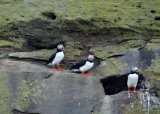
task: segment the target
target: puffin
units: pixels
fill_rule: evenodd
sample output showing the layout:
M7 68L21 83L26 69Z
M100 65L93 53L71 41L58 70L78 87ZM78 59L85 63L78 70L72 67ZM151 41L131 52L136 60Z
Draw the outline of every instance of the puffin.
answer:
M71 67L70 70L74 72L81 72L84 77L86 77L92 75L88 72L94 65L94 55L88 55L88 58L85 60L83 60L76 64Z
M134 92L132 93L137 93L136 86L137 88L138 78L139 80L138 68L137 67L133 67L131 70L130 75L129 73L127 81L128 91L129 93ZM133 91L131 91L131 88L133 88Z
M57 47L57 51L51 56L47 62L48 65L52 65L53 66L53 70L62 70L64 69L60 67L59 64L64 58L64 45L62 44L58 44ZM56 68L55 65L59 66Z

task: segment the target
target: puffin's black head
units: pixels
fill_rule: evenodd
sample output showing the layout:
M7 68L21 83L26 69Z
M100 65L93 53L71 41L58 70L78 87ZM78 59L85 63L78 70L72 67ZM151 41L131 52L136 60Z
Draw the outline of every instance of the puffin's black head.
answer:
M88 55L88 56L87 60L91 62L95 61L94 60L94 55Z
M64 51L64 45L63 44L59 44L57 47L57 51L59 52L60 51Z
M139 71L138 67L133 67L131 70L132 75L134 73L138 73Z

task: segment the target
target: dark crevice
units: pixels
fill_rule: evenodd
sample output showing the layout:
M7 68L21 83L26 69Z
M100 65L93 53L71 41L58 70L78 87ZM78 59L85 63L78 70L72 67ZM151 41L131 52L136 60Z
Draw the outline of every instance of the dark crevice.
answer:
M107 58L116 58L124 56L123 52L122 54L112 55L114 56L110 56Z
M63 44L65 46L66 45L66 41L62 41L64 40L58 42L54 42L54 41L56 38L56 36L52 38L54 39L49 39L49 38L47 39L46 37L45 41L44 39L42 40L43 39L38 39L37 37L37 40L34 36L30 35L25 35L25 36L27 40L27 44L37 49L52 49L56 48L58 44ZM46 39L48 40L47 42ZM49 41L51 42L48 42Z
M54 74L52 73L44 77L45 79L49 78Z
M47 63L46 65L47 59L33 58L26 58L12 57L8 57L9 59L17 61L23 61L28 62L39 65L45 66L52 69L52 66L48 66ZM65 69L69 69L71 65L73 65L71 61L65 58L64 61L63 59L61 63L60 63L63 68ZM44 78L48 78L52 75L49 75ZM95 64L97 64L96 62Z
M121 20L121 19L122 18L118 17L117 18L113 20L116 22L122 21Z
M151 10L150 12L155 14L157 12L155 10Z
M119 41L115 44L120 44L128 41L132 39L123 39Z
M0 60L2 60L9 57L8 56L7 54L3 54L5 55L0 55Z
M52 12L46 12L42 13L42 15L50 19L55 20L56 18L56 14Z
M142 8L142 3L141 2L137 3L137 6L135 7Z
M13 114L41 114L39 113L31 113L27 111L21 111L17 109L14 109L12 110Z
M154 19L159 21L160 19L160 17L154 17L156 18Z
M119 93L119 92L128 90L127 83L128 76L129 72L128 74L120 75L115 75L104 78L99 81L102 83L104 90L105 94L108 95L113 95ZM140 89L141 85L141 81L145 80L145 78L141 75L139 75L139 81L138 79L137 89Z
M22 58L10 56L8 58L19 61L26 61L40 63L44 63L48 60L45 59L35 58L28 58L30 57L26 58Z
M6 21L9 21L9 19L6 19Z

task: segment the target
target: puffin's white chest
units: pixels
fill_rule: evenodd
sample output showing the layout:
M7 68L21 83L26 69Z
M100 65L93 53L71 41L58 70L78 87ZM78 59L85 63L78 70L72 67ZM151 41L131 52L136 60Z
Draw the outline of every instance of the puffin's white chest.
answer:
M138 80L138 75L136 74L129 74L128 77L127 84L128 88L134 87L135 88L136 88Z
M58 64L63 60L64 56L64 52L63 51L61 52L56 53L56 55L52 62L53 66L55 64Z
M79 68L81 72L84 72L89 70L93 67L94 63L95 62L91 62L87 61L85 65Z

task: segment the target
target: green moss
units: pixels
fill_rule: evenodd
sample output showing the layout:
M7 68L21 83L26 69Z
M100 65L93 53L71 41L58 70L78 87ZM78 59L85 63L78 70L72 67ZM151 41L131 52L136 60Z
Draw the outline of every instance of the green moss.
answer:
M17 38L19 39L14 38L10 38L11 42L12 40L12 45L11 46L15 48L20 49L22 48L23 44L25 41L23 38Z
M147 29L154 29L159 30L158 26L156 26L160 23L154 20L155 15L148 13L152 8L157 10L159 11L160 10L159 5L158 7L159 2L158 0L154 2L150 0L146 2L146 1L141 2L139 1L119 1L115 0L103 1L89 0L81 1L72 0L64 1L66 0L62 0L57 2L56 1L57 5L55 5L55 12L60 15L63 20L63 18L67 19L63 21L69 20L68 21L77 19L78 18L89 21L93 24L90 25L92 25L90 29L95 28L109 28L113 27L118 28L123 28L127 29L129 28L135 31L138 31L142 29L146 30ZM139 7L143 7L144 8L137 8ZM62 10L59 10L59 6L60 8ZM150 25L152 22L152 26ZM64 4L66 5L61 5Z
M147 68L144 72L145 75L148 79L150 83L151 87L152 88L157 87L155 88L160 88L160 70L159 72L160 66L160 59L158 56L156 59L152 60L152 62L151 66Z
M159 71L160 67L160 59L158 56L156 59L152 60L152 63L150 67L149 67L145 70L145 74L151 77L155 77L159 79L160 79L160 69Z
M23 45L23 44L25 41L24 40L19 38L20 39L10 38L10 41L6 40L0 40L0 47L13 47L17 49L21 49Z
M0 112L2 114L11 114L9 110L9 109L8 105L10 105L6 103L8 103L7 100L9 100L10 96L9 90L7 86L8 86L7 81L7 80L4 73L0 72L0 94L1 92L0 99L0 107L1 105Z
M4 40L0 40L0 47L2 47L11 46L13 44L11 42Z
M157 50L159 50L160 48L160 43L156 42L157 43L147 43L145 47L148 51ZM155 39L154 41L156 41Z
M4 29L2 28L4 27L8 24L13 23L19 23L17 22L22 21L29 22L31 20L35 19L36 18L41 18L41 12L49 9L53 11L53 4L54 4L52 0L48 0L47 2L42 0L31 1L25 0L14 0L13 2L9 2L6 4L0 4L0 10L4 12L0 14L0 29Z
M20 83L19 87L21 91L21 93L17 98L17 99L13 104L14 108L19 110L23 110L29 106L29 99L30 89L28 85L27 86L26 81L22 81L22 83Z
M81 46L80 42L70 42L72 41L68 42L65 48L65 52L66 56L70 58L70 59L74 59L76 57L80 56L81 52L82 51L76 48L80 46L81 48ZM75 47L76 44L77 47Z
M126 106L123 111L123 114L145 114L146 113L143 108L140 104L139 102L133 102L135 103L131 103L131 104ZM160 112L160 110L156 109L154 109L150 107L149 112L149 114L159 114Z
M75 57L76 57L80 56L81 52L82 51L77 49L71 48L66 48L69 49L65 51L66 56L70 58L71 59Z
M22 80L22 81L19 85L19 89L21 92L22 93L18 94L17 98L13 104L12 104L14 108L19 109L17 110L22 110L22 111L29 107L30 103L30 99L32 101L36 101L36 103L41 104L41 99L47 98L42 94L42 91L40 89L41 86L45 87L46 85L40 81L36 80L33 82L36 86L33 87L29 84L32 82L27 82L26 80Z
M159 72L160 66L160 59L158 56L156 59L152 60L151 66L147 68L144 72L145 75L148 79L150 83L151 87L152 88L157 87L155 88L160 88L160 70Z
M105 62L101 62L101 63L98 69L100 69L98 70L106 76L115 75L116 74L120 74L120 72L123 68L128 66L128 65L126 62L125 64L121 63L118 59L110 58L111 59L107 59L106 63L105 61L106 64L103 63Z
M144 31L148 32L148 30L158 31L160 30L159 26L160 22L155 20L154 18L158 15L160 11L160 7L159 6L160 2L159 0L151 1L153 0L144 1L134 0L136 1L132 1L126 0L128 1L108 0L107 1L101 0L100 1L94 0L83 0L79 1L75 0L58 0L60 1L54 0L46 0L48 1L40 0L33 1L23 0L1 0L0 9L2 11L3 11L0 15L0 29L11 23L17 23L21 21L28 22L31 20L38 18L45 19L42 15L41 17L41 12L50 11L55 12L57 16L57 26L64 27L62 26L66 23L72 23L74 27L75 27L80 30L84 31L88 31L92 30L97 31L104 28L122 28L127 30L129 29L137 32ZM156 12L155 14L151 13L151 10L155 10ZM113 30L113 33L120 34L119 32L114 32ZM84 21L78 21L79 19L82 20L86 20ZM66 25L69 26L71 25Z
M144 43L144 41L142 40L129 40L125 42L120 45L125 45L123 46L130 49L131 48L139 47L143 45Z
M160 37L156 38L158 39L152 39L151 38L150 43L160 43Z
M125 48L124 47L114 46L109 46L103 47L99 46L99 47L92 48L91 47L90 52L94 53L95 56L104 60L109 57L114 55L123 54L125 52Z
M145 111L144 111L139 103L131 103L131 104L125 107L123 111L123 114L136 114L134 113L141 114L145 114Z
M91 50L89 51L93 53L97 56L96 57L100 58L104 60L109 57L115 55L119 55L123 54L127 51L130 51L139 47L142 45L143 45L144 41L142 40L130 40L128 41L127 41L123 43L122 43L119 45L107 46L103 47L101 46L89 49Z

